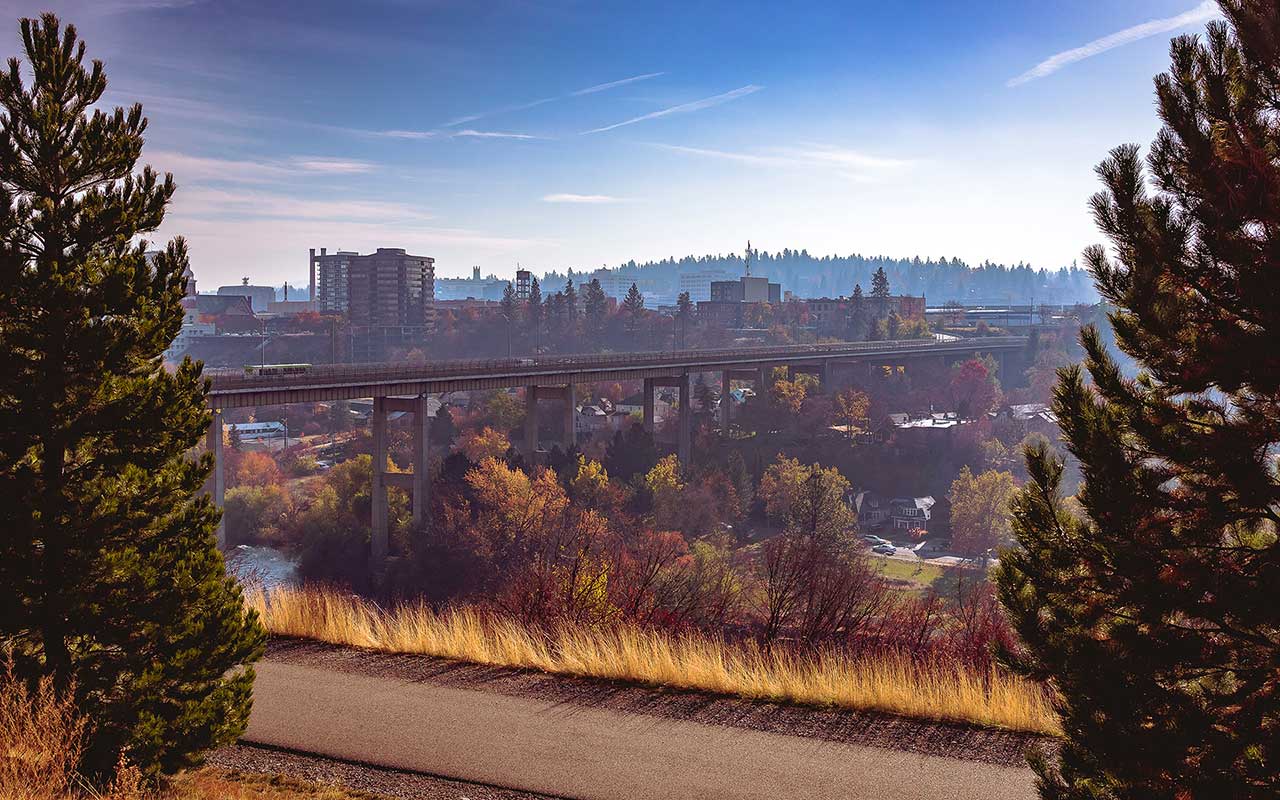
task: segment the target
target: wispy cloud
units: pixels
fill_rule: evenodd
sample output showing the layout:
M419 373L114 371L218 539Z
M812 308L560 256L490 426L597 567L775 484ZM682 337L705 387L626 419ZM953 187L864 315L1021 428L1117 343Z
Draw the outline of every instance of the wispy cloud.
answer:
M485 131L470 129L465 129L454 133L451 136L458 137L485 138L486 139L502 139L533 140L543 138L535 135L511 132L491 131Z
M508 113L531 109L562 98L559 97L549 97L527 102L503 107L452 119L445 123L443 127L454 127L488 117Z
M874 156L860 151L835 146L809 143L798 147L782 148L778 150L783 157L811 163L823 163L862 169L893 169L910 165L912 160Z
M586 204L604 204L620 202L620 198L606 195L596 194L554 193L543 196L542 202L555 203Z
M575 91L571 92L569 96L582 96L611 89L633 83L659 77L666 74L665 72L654 72L634 76L622 79L596 85Z
M192 155L174 151L148 149L144 153L143 161L152 165L158 170L172 172L183 182L223 182L255 184L277 182L292 178L316 175L348 175L368 173L377 169L378 165L371 162L315 156L296 156L281 160L224 159Z
M582 135L605 132L641 122L673 115L694 112L719 105L755 93L764 87L752 84L721 94L682 104L646 114L599 128L583 131Z
M788 160L776 156L753 153L746 153L660 143L652 143L651 146L670 151L692 155L721 159L756 165L779 166L789 166Z
M406 130L394 130L373 131L369 132L372 135L385 138L413 140L421 140L435 138L440 134L436 131Z
M658 77L666 72L653 72L599 84L565 94L502 107L486 111L454 118L445 123L443 127L454 127L492 116L526 110L567 98L586 95L604 91L629 84Z
M175 197L174 208L177 213L202 218L260 218L306 220L402 222L406 224L431 220L434 215L420 208L400 203L369 200L320 200L252 189L221 189L206 187L194 187Z
M1091 41L1081 46L1052 55L1025 72L1006 81L1007 87L1014 87L1051 74L1070 64L1136 41L1191 25L1198 24L1220 17L1221 13L1215 1L1206 0L1193 9L1172 17L1151 20Z
M877 156L853 149L823 144L804 143L796 146L766 148L755 152L742 152L657 143L652 143L653 147L684 154L737 162L755 166L789 168L809 168L840 169L845 177L862 182L872 182L879 175L913 165L914 160Z
M366 173L376 169L376 165L370 162L357 160L350 160L322 157L294 157L289 161L292 165L306 172L328 174L353 174Z

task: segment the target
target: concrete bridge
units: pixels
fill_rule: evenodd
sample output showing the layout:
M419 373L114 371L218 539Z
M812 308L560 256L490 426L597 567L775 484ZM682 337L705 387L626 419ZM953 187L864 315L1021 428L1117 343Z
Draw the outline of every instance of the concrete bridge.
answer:
M429 421L426 398L432 393L524 387L527 410L522 451L532 460L537 450L539 401L553 399L563 403L565 448L573 445L574 385L604 381L644 381L644 426L652 432L654 421L654 396L656 387L676 387L679 392L678 458L683 465L689 463L692 428L691 374L721 372L723 398L732 380L751 380L763 394L775 367L786 367L789 373L812 373L826 386L835 368L871 369L889 366L932 366L937 368L978 355L993 355L1003 377L1007 360L1022 353L1028 338L1005 336L938 341L932 340L884 341L703 350L574 355L478 360L452 360L421 364L383 363L314 366L297 375L249 375L241 370L205 370L213 384L207 400L214 413L207 440L217 462L208 487L221 509L225 483L221 468L223 409L367 398L374 398L371 422L373 440L372 567L378 570L388 555L388 485L410 491L414 523L425 524L428 505ZM413 414L413 473L386 473L388 412ZM729 429L730 403L720 403L720 425ZM225 545L225 528L219 525L218 544Z

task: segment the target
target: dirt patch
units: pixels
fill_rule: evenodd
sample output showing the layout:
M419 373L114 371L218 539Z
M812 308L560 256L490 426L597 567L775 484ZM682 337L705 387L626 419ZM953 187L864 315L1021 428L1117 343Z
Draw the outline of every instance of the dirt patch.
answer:
M419 655L383 653L304 640L274 637L268 645L267 660L330 669L354 674L378 676L530 698L559 703L677 719L722 726L841 742L1009 766L1023 766L1029 748L1052 748L1052 740L1032 734L921 720L879 713L818 708L750 700L702 692L645 687L620 682L555 675L532 670L489 666Z
M365 793L371 797L405 800L557 800L552 797L417 773L383 768L256 745L236 745L219 749L210 754L208 761L211 765L242 773L285 776L327 786L337 786L349 792Z

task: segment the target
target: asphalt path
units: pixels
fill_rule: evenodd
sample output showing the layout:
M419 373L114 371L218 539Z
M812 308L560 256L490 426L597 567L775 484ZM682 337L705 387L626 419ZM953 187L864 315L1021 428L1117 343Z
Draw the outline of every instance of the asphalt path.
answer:
M1026 800L1035 796L1030 770L694 722L387 677L375 677L267 660L258 665L253 708L245 741L358 762L526 791L575 798L825 798Z

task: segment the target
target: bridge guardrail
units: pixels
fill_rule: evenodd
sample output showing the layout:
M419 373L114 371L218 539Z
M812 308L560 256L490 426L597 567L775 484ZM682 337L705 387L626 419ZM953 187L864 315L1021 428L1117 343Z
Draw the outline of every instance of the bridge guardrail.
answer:
M241 369L205 369L206 376L213 378L214 392L246 389L297 388L341 382L423 380L486 373L514 375L526 373L533 375L553 371L597 370L610 367L636 368L746 360L793 359L809 355L829 357L879 351L981 349L985 346L1011 346L1025 343L1026 337L1003 336L966 339L950 342L931 340L904 340L666 351L646 351L627 353L562 355L490 359L459 359L413 364L398 362L373 362L357 364L313 365L306 373L287 375L246 375Z

